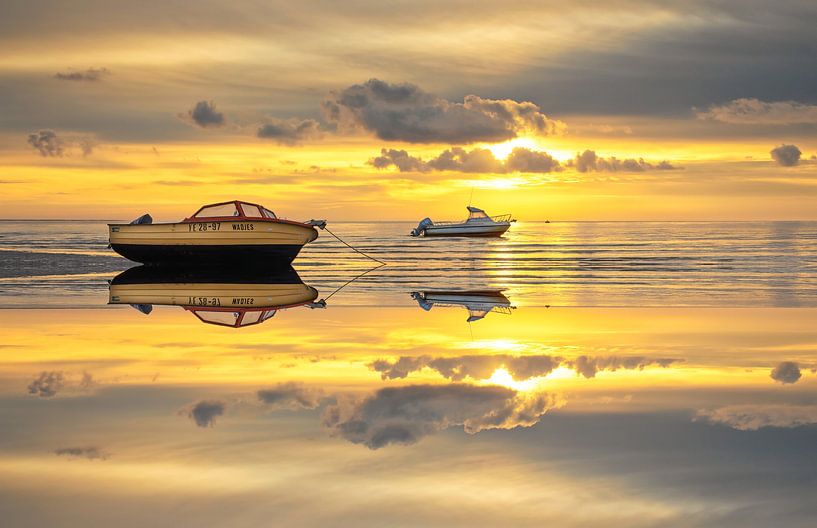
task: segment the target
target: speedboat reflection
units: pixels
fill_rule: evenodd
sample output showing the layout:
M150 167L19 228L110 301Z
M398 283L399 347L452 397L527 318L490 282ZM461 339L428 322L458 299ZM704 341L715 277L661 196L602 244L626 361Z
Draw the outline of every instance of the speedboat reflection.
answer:
M433 306L461 306L467 309L469 315L467 322L473 322L484 318L488 313L493 312L510 315L515 306L511 306L511 301L499 290L469 290L467 291L420 291L411 293L412 298L417 301L420 307L429 312Z
M145 266L139 266L123 271L109 283L109 304L127 304L146 314L151 312L153 305L180 306L193 314L204 323L237 328L259 324L274 316L278 310L302 306L313 308L324 307L324 301L316 301L318 290L303 283L296 271L290 267L282 269L266 270L245 269L232 271L213 269L173 269Z

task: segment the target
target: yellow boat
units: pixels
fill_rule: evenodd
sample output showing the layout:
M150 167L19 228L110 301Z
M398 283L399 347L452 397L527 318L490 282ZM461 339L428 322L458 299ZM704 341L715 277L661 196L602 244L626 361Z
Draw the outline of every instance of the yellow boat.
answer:
M288 263L294 259L304 245L318 238L317 227L325 227L325 221L317 220L302 222L280 219L271 211L260 205L236 200L203 206L192 216L176 223L154 223L148 214L128 224L109 224L109 238L111 248L127 259L146 264L161 263L181 263L201 265L224 263L239 264L263 262L267 264Z
M205 323L237 328L261 323L273 316L278 310L302 306L316 308L326 306L322 301L314 302L318 295L317 290L303 283L295 270L291 266L273 271L252 269L230 274L223 271L196 268L188 269L137 266L121 273L111 280L109 288L109 304L128 304L146 314L151 312L154 305L181 306Z

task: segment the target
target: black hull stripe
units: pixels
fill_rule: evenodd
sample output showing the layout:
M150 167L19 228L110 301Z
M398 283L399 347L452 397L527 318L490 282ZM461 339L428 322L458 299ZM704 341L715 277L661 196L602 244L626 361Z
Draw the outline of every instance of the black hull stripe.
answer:
M232 264L240 267L265 265L269 266L280 265L289 265L298 254L302 247L301 245L162 245L112 244L112 249L127 259L144 264L160 264L215 265Z

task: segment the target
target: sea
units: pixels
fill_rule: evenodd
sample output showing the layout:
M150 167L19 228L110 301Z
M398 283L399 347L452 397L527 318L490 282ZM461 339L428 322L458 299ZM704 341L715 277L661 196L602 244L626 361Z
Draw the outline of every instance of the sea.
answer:
M301 279L341 305L410 305L412 292L431 290L500 290L516 303L533 306L817 306L817 222L519 222L502 238L415 238L408 235L413 225L400 222L330 223L332 233L365 255L355 252L325 230L315 242L306 246L293 264ZM108 281L121 271L136 265L107 248L107 225L100 221L1 221L0 226L0 306L96 306L106 301Z
M0 520L15 519L14 526L221 527L291 526L306 527L727 527L817 527L817 222L518 222L500 239L411 238L409 222L333 223L294 260L294 291L318 294L313 302L245 308L244 292L227 307L192 293L174 305L111 304L111 281L136 266L109 250L105 221L1 221L0 226ZM247 266L235 263L235 283L241 283ZM150 285L158 296L164 282ZM270 262L270 276L281 271Z

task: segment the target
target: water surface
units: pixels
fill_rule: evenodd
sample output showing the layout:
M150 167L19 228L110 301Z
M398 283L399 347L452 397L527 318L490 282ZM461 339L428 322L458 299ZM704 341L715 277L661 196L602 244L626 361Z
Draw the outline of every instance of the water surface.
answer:
M108 280L132 265L108 252L101 223L2 223L0 278L0 515L9 526L457 526L676 527L815 526L817 512L817 319L815 253L817 223L697 224L676 223L519 224L507 239L438 241L406 239L404 224L339 224L332 229L354 245L388 262L329 297L340 285L370 268L365 260L324 236L296 261L297 273L327 301L268 310L250 326L207 324L200 311L214 310L238 322L255 307L227 308L207 302L189 306L108 305Z
M334 301L344 304L405 305L411 291L431 289L502 289L518 303L533 306L668 306L817 306L817 222L750 222L728 223L640 222L518 223L500 239L456 239L414 238L407 236L412 226L404 223L334 223L329 228L352 245L388 264L351 283ZM0 222L0 305L49 305L65 303L68 295L73 305L96 305L106 297L108 278L133 265L107 249L107 227L101 222L6 222ZM316 242L307 246L293 264L303 279L326 295L377 264L346 248L324 231Z

